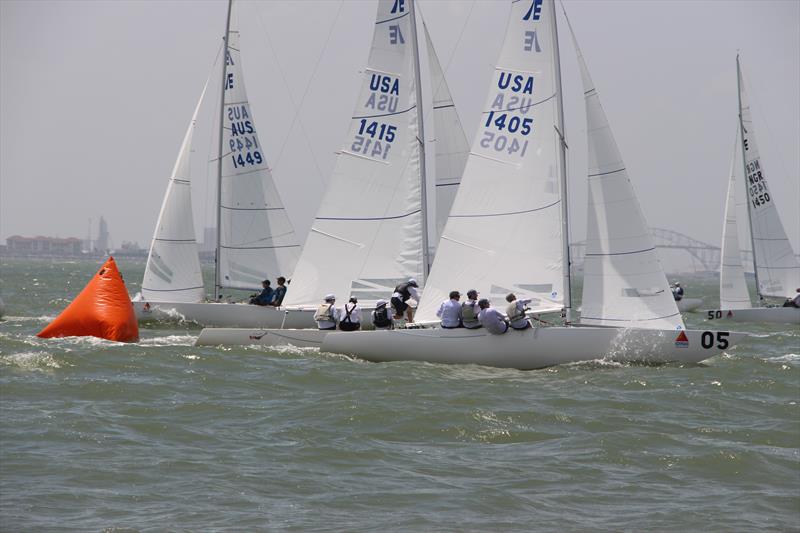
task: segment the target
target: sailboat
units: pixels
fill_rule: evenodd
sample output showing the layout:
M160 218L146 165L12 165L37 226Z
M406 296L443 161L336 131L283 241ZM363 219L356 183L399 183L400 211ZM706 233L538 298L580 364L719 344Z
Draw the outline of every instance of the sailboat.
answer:
M735 188L736 182L735 162L736 153L735 149L731 167L723 231L720 277L720 309L706 311L710 321L720 319L742 322L784 323L800 325L800 308L767 306L767 297L786 299L800 286L800 266L787 237L766 180L767 174L761 161L755 136L750 106L744 86L740 62L737 54L737 71L739 102L739 118L737 142L741 147L747 209L759 306L752 307L741 260L738 232Z
M656 253L654 244L580 50L575 42L584 86L589 150L589 215L581 323L572 326L565 142L559 54L554 0L512 1L511 17L483 116L445 229L417 316L419 323L436 322L434 311L451 288L476 288L495 305L506 290L530 295L532 312L564 308L565 325L512 331L494 336L483 330L428 328L327 334L321 344L322 351L352 355L371 361L413 360L529 369L606 357L621 361L697 363L733 345L743 333L686 330Z
M324 294L332 293L344 301L354 295L365 312L373 309L377 300L389 298L395 286L411 278L416 279L421 287L425 286L434 247L429 244L429 234L438 230L428 227L427 170L425 148L425 107L420 62L420 39L417 33L416 1L411 0L379 0L371 48L362 86L343 146L337 157L334 171L300 257L284 305L288 317L305 315L310 321ZM440 64L425 27L431 86L433 124L436 132L435 153L437 229L443 226L460 181L469 148ZM205 328L200 335L196 344L286 344L319 346L325 333L317 330L275 325L256 330L245 328Z
M234 1L229 0L222 67L217 168L217 222L214 302L206 302L192 216L189 161L193 134L199 110L206 92L204 88L181 147L164 199L148 257L140 298L134 304L138 319L180 318L206 325L234 326L259 325L269 321L279 324L289 318L279 309L243 304L232 305L220 302L222 289L260 290L262 280L283 275L288 277L296 265L300 246L268 167L247 96L242 68ZM287 322L298 327L310 326L314 323L292 322L305 317L290 317Z

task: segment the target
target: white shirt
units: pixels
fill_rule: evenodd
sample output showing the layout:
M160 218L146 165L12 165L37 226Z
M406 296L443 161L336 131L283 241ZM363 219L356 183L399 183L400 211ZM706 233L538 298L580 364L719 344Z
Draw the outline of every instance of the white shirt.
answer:
M503 334L509 329L505 321L505 317L502 313L490 307L489 308L483 309L479 312L478 318L482 325L492 334Z
M517 299L515 301L517 312L517 314L522 314L524 318L517 319L510 323L511 327L519 329L526 328L528 320L524 316L524 310L525 306L531 302L531 299Z
M353 308L350 314L350 321L353 323L360 323L362 313L361 309L357 304L353 304L348 302L342 309L339 315L340 321L344 319L347 315L347 309Z
M335 328L340 319L341 314L339 309L337 309L334 304L331 308L331 313L334 319L333 322L326 320L318 320L317 323L319 329L331 329Z
M461 305L459 301L454 299L450 299L441 303L439 310L435 313L437 317L441 318L441 323L443 327L452 328L459 327L461 324Z
M800 307L800 293L796 294L792 300L792 301L796 307Z

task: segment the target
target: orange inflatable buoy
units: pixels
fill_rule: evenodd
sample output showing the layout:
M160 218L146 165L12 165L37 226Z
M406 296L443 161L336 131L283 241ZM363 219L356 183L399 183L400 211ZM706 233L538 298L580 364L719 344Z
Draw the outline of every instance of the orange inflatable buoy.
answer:
M44 338L72 336L92 336L120 342L135 342L139 340L138 325L133 306L120 273L112 256L107 261L76 298L47 326L36 336Z

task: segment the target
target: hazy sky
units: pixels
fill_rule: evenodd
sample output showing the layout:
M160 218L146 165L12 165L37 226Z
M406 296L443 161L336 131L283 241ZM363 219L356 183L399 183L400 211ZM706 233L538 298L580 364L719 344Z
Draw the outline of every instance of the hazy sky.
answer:
M115 246L127 239L148 247L169 176L190 116L219 49L225 21L226 1L23 1L1 0L0 5L0 239L16 234L86 237L89 219L106 218ZM737 117L735 55L740 49L765 171L796 253L800 249L800 1L569 0L565 4L650 226L673 229L719 245L729 165ZM334 163L360 86L359 72L366 62L376 8L374 0L244 2L240 5L244 74L261 141L296 229L305 236ZM419 0L469 139L473 137L507 22L509 1ZM582 91L566 26L560 25L575 238L585 234L585 133ZM196 228L213 225L214 211L207 199L216 168L205 165L218 95L211 94L200 118L193 162Z

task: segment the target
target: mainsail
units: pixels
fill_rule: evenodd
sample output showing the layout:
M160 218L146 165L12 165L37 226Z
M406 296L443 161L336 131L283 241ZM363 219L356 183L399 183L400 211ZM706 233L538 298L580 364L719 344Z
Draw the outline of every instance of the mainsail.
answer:
M198 114L208 86L207 80L194 112L175 163L161 208L149 253L141 290L143 298L148 301L199 302L204 300L205 294L195 235L191 200L190 157L193 135Z
M464 171L469 151L469 146L453 100L426 25L423 23L429 61L431 84L433 92L433 113L435 136L436 238L433 243L434 247L443 230Z
M683 329L684 325L658 257L654 243L600 101L574 34L572 34L584 88L588 141L588 213L581 323L589 325L654 329Z
M413 276L422 284L424 278L423 219L421 192L420 143L418 137L418 106L414 72L412 26L413 7L410 2L399 0L379 0L371 49L360 93L349 127L345 143L337 157L335 168L298 262L292 286L283 305L289 307L314 307L326 293L334 293L340 298L356 295L363 307L371 307L376 300L388 297L397 283Z
M259 141L253 116L246 92L242 69L238 30L233 22L228 32L225 75L223 80L224 100L221 130L221 169L219 199L218 285L223 288L260 289L262 280L282 276L289 277L294 269L300 248L298 240L272 178L263 148Z
M451 290L476 289L496 306L505 306L504 296L511 291L521 298L531 298L530 310L542 312L561 309L563 302L562 290L561 197L558 178L560 141L556 128L558 112L554 33L549 18L555 15L552 2L513 2L503 47L493 76L490 91L458 191L440 240L435 261L415 321L436 322L435 312Z
M737 70L739 93L739 112L745 175L745 185L757 284L757 291L760 297L768 296L784 298L790 295L800 284L800 267L785 232L775 205L775 199L767 186L766 173L760 160L759 152L755 137L750 106L744 86L743 76L737 55Z
M721 257L720 280L720 308L725 309L743 309L751 307L751 302L746 283L745 274L742 264L737 222L737 208L735 192L736 181L735 160L737 153L736 146L734 146L730 169L727 200L725 210ZM737 145L739 141L739 129L737 125Z

